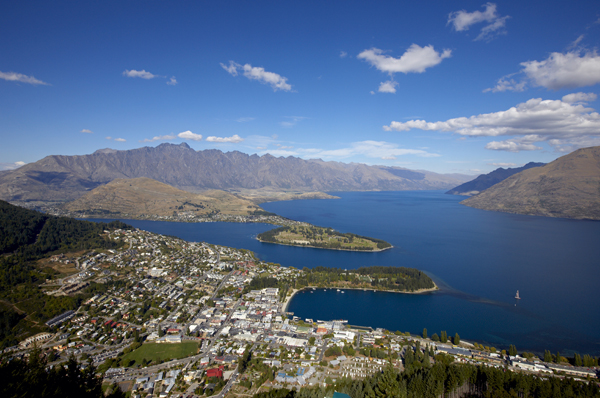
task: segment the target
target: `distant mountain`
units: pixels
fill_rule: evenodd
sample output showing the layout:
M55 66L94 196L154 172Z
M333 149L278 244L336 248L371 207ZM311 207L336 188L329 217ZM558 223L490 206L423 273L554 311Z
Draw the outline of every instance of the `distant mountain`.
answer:
M481 209L542 216L600 220L600 146L578 150L562 157L544 166L528 169L512 176L479 194L460 202L465 205Z
M92 154L79 156L65 156L53 155L11 171L0 174L0 199L12 201L70 201L97 187L118 178L130 178L147 177L189 192L199 192L211 189L229 190L240 189L269 189L275 191L287 191L292 190L304 192L317 191L398 190L448 189L462 182L455 178L429 172L417 172L395 167L369 166L362 164L348 164L318 160L305 160L294 157L274 157L268 154L262 156L245 154L237 151L224 153L218 150L195 151L184 143L177 145L164 143L156 147L146 147L130 150L118 151L110 149L99 150Z
M187 192L148 178L143 177L131 179L116 179L105 185L100 186L71 202L64 204L62 208L70 212L84 213L89 216L127 217L136 218L146 215L161 216L171 216L175 212L185 212L197 216L215 213L230 215L247 215L265 212L260 207L250 201L224 191L214 190L204 192L200 194Z
M502 181L511 176L520 172L531 168L544 166L546 163L539 163L531 162L519 168L499 168L487 174L483 174L472 180L458 186L445 193L449 194L471 196L479 193Z

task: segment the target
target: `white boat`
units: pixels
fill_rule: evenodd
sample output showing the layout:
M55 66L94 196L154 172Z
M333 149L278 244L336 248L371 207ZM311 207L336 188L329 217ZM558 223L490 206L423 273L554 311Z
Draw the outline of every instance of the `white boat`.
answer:
M337 289L338 293L340 290L341 289Z
M343 291L341 291L341 293L346 293Z
M516 294L515 299L521 299L519 295L519 291L517 290Z

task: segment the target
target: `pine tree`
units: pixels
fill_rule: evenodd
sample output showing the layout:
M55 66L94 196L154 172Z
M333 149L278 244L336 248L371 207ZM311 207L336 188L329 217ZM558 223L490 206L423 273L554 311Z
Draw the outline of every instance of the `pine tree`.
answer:
M561 363L561 359L560 352L557 351L555 361L557 364Z
M425 328L424 327L422 335L425 340L427 337L427 329Z
M510 345L509 350L509 352L508 352L510 356L515 356L517 355L517 351L516 346L512 345Z
M454 342L453 340L454 345L459 345L460 343L460 337L458 333L456 333L454 337Z
M447 343L447 335L446 331L441 331L441 335L440 340L442 343Z
M582 365L582 359L580 355L581 354L576 353L574 356L574 365L578 367L581 367Z
M544 357L544 362L552 362L552 355L550 351L551 350L545 350Z
M412 347L407 347L405 353L404 357L405 367L408 368L414 361L414 355Z

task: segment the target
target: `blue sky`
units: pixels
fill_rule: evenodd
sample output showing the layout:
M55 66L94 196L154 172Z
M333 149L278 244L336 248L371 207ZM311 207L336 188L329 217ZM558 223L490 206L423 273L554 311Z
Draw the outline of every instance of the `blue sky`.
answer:
M600 78L600 8L597 1L545 1L518 2L446 1L403 2L325 1L117 1L88 2L38 1L4 2L0 19L0 169L9 169L53 154L82 155L104 148L127 149L185 142L197 150L213 148L229 151L384 165L443 172L475 174L534 161L547 162L580 147L600 145L600 116L596 113Z

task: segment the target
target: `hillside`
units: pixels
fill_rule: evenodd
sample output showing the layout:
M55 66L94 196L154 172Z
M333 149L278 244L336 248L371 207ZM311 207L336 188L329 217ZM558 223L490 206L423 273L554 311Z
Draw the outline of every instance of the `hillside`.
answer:
M462 204L480 209L532 215L581 219L593 219L600 220L600 147L591 147L578 150L562 157L544 166L530 169L514 175L488 189L480 194L464 200Z
M530 162L523 166L518 168L499 168L487 174L483 174L472 180L458 186L448 191L447 194L470 196L478 194L483 191L511 176L520 172L531 168L544 166L545 163Z
M348 164L318 160L305 160L293 157L274 157L268 154L262 156L245 154L237 151L224 153L216 149L196 151L184 143L177 145L164 143L156 147L147 147L120 151L109 149L99 150L92 154L79 156L65 156L53 155L11 171L0 173L0 199L11 201L69 201L80 197L87 192L118 178L130 178L147 177L188 192L199 192L212 189L226 190L267 188L273 191L300 191L304 192L325 191L448 189L465 181L456 178L434 173L352 163Z
M130 217L137 218L145 215L164 216L169 216L176 212L187 212L197 216L217 213L231 215L248 215L263 211L260 207L250 201L224 191L212 190L198 194L187 192L148 178L135 178L133 179L116 179L105 185L100 186L73 201L63 205L64 209L71 212L84 213L90 216Z

